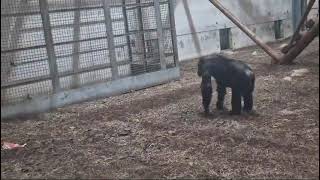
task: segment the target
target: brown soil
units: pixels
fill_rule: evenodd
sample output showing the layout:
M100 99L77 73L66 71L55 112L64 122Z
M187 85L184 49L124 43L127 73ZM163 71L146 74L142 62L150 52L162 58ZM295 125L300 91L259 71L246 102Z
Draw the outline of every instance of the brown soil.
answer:
M203 117L199 87L200 80L196 74L196 60L181 64L181 80L115 97L107 98L61 108L48 113L43 113L36 116L1 121L1 141L6 141L23 144L27 143L27 147L16 150L1 150L1 178L160 178L240 177L253 178L319 178L319 40L317 39L301 54L294 65L286 66L270 66L270 59L263 51L256 47L246 48L227 55L246 61L256 72L255 107L256 113L251 115L230 116L225 112L217 112L214 106L216 99L216 93L212 103L213 116ZM293 77L292 81L283 80L285 76L290 76L292 70L306 68L310 71L301 77ZM226 105L230 110L230 90L228 90ZM252 55L253 51L257 51L257 55ZM279 43L272 46L279 48Z

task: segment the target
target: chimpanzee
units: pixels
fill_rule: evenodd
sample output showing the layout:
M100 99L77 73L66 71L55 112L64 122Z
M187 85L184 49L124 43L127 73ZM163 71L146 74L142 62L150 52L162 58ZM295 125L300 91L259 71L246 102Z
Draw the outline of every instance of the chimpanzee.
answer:
M206 115L210 114L209 113L209 107L211 102L212 96L212 88L211 79L211 75L207 74L203 74L202 77L201 88L202 98L202 102L205 112Z
M220 110L224 109L224 99L226 92L226 88L229 87L232 89L232 108L231 115L237 115L241 113L241 98L243 97L244 101L244 105L243 110L247 112L251 111L253 107L253 95L255 80L255 76L251 68L243 62L225 57L221 55L210 55L212 56L201 57L198 63L198 76L202 76L202 81L206 81L208 74L216 79L217 87L218 98L216 106ZM203 99L208 99L204 101L206 104L204 104L205 111L207 111L208 106L206 105L208 101L212 99L207 97L209 93L204 93ZM201 86L202 93L210 90L207 86Z

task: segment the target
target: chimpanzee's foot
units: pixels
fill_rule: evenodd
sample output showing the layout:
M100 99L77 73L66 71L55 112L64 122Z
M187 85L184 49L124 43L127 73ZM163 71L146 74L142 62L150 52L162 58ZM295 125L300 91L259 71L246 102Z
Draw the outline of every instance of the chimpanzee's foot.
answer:
M252 110L244 109L243 112L249 115L253 115L258 116L259 115L256 111L251 109Z
M222 105L218 103L216 106L217 110L222 111L226 111L228 109L226 108Z
M231 111L230 110L229 115L233 116L234 115L240 115L242 113L239 111Z
M229 110L225 107L221 108L217 108L217 110L223 112L227 111Z

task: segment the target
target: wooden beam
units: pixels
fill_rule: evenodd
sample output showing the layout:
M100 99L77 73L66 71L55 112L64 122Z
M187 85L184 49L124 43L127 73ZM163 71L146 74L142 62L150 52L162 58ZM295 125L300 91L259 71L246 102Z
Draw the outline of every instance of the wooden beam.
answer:
M288 53L283 56L281 60L280 64L290 64L314 39L316 37L319 35L319 18L316 19L315 24L309 31L302 35L301 39L297 41L297 42L294 47L291 48Z
M293 35L288 45L284 47L281 51L284 53L287 53L292 47L293 45L294 47L294 43L297 39L298 41L300 31L310 12L312 8L314 3L315 3L315 0L310 0L306 10L304 13L304 14L301 19Z
M269 55L272 57L272 63L279 63L280 61L280 54L279 54L269 46L265 43L258 37L257 37L255 33L254 33L242 23L241 23L239 19L238 19L227 9L217 0L208 0L218 9L227 17L237 26L251 39L258 45Z

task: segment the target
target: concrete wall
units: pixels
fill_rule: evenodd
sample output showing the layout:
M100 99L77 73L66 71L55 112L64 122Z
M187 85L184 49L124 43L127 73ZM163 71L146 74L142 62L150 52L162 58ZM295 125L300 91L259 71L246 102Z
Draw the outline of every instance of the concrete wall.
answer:
M254 45L253 41L251 40L243 33L228 19L207 0L177 0L175 12L179 57L180 61L195 58L213 53L220 52L220 44L219 29L231 28L231 40L232 48L235 49L247 46ZM289 36L293 33L292 22L292 0L224 0L220 2L245 24L246 24L261 38L266 42L270 42L275 40L274 21L279 20L283 20L283 30L284 38Z
M309 14L308 18L320 17L319 16L319 0L316 0L315 4L314 4L312 9ZM307 1L309 2L310 0Z

